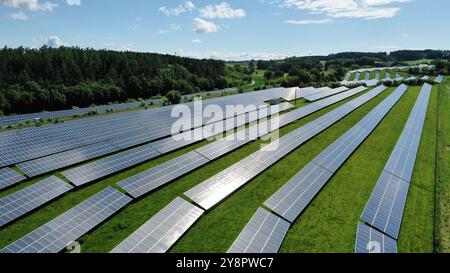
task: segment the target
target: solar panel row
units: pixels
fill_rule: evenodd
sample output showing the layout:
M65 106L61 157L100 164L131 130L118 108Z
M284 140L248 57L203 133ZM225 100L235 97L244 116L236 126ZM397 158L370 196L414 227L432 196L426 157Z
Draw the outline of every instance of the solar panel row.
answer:
M0 199L0 227L1 227L41 206L71 190L74 187L54 176L53 176L31 186L27 187L5 197Z
M63 250L76 240L107 219L131 201L131 198L110 187L108 187L75 207L9 245L0 251L0 253L57 253Z
M361 217L367 224L383 232L396 240L399 234L404 209L418 151L420 144L422 132L432 88L430 84L425 84L422 89L403 131L381 175Z
M4 169L0 169L0 190L2 190L18 183L26 179L26 177L20 174L12 169L8 168L2 168Z
M361 73L359 72L358 71L355 75L354 81L359 81L360 79Z
M178 197L158 213L120 244L111 251L113 253L164 253L168 251L175 242L179 240L184 233L199 219L204 212L203 210Z
M366 94L348 103L343 105L312 122L282 137L277 142L273 142L265 147L240 161L195 187L186 192L185 195L205 209L209 209L215 205L269 167L304 143L332 125L338 120L344 117L348 114L386 89L383 85Z
M358 123L327 148L306 166L284 186L268 199L264 204L274 212L291 222L294 222L318 193L351 155L371 133L405 92L408 86L403 85L398 88L381 103L376 107Z
M276 215L261 208L259 208L229 249L227 253L277 253L291 224Z
M365 76L365 80L367 81L370 80L370 75L371 73L370 72L366 72Z
M358 229L357 233L355 249L355 253L368 254L368 253L372 254L387 253L397 253L397 242L391 238L380 232L362 223L358 223Z

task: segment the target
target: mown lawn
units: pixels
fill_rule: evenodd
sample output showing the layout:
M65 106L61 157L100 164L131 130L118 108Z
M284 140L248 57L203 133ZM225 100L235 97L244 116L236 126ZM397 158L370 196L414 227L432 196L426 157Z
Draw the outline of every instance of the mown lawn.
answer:
M438 150L438 168L436 206L436 251L439 252L450 253L450 79L447 77L440 87L439 94L439 127Z
M172 250L174 252L226 252L236 238L249 220L259 207L275 192L311 160L330 144L349 129L390 93L394 89L389 89L324 132L300 147L254 179L238 191L200 219L200 220L175 246ZM293 243L292 251L303 251L304 246ZM327 251L327 248L322 246L321 251ZM291 233L298 235L295 231ZM284 247L282 251L287 251ZM354 223L356 227L356 219ZM289 239L285 242L289 243Z

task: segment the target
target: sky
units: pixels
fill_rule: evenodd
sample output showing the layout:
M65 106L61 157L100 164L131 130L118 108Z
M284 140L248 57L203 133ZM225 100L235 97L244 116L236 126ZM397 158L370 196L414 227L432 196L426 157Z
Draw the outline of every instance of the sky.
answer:
M446 0L222 0L215 1L197 0L24 0L0 0L0 45L11 47L25 46L37 49L45 44L52 47L73 46L129 51L168 53L183 56L229 60L276 59L294 56L320 55L348 51L376 52L403 49L450 49L450 35L444 34L450 23L450 1Z

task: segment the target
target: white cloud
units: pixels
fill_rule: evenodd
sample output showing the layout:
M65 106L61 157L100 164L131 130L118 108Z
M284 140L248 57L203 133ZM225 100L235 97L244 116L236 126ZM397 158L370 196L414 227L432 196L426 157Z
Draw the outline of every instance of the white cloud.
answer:
M413 0L283 0L282 6L295 9L309 11L313 14L324 14L334 18L360 18L369 19L390 18L396 16L401 9L398 7L392 5L415 1Z
M242 9L233 9L228 3L224 2L214 6L213 5L209 5L199 10L200 14L201 17L211 19L232 19L241 18L246 16L246 11Z
M194 44L201 44L204 42L202 40L198 39L193 39L192 42Z
M193 11L195 9L195 5L190 1L187 1L183 4L181 4L176 7L172 8L169 8L165 6L160 7L159 10L161 12L167 15L168 16L178 16L184 13L189 11Z
M202 19L197 17L198 18L194 18L194 31L200 33L209 33L218 31L221 28L213 22Z
M332 21L331 19L327 19L315 20L308 19L304 20L290 20L284 21L289 24L300 25L317 24L324 24L331 23Z
M58 48L62 46L69 46L69 45L63 42L59 37L55 36L50 36L52 37L49 37L46 43L47 46L53 48Z
M68 5L73 6L80 6L81 4L81 0L68 0L66 1Z
M13 20L24 21L28 20L29 19L27 15L21 11L20 12L8 14L6 16L11 19Z
M173 23L171 24L170 24L168 29L165 29L159 30L160 35L161 34L166 34L173 31L177 31L181 29L181 26L177 24Z
M58 4L50 2L39 2L39 0L0 0L0 6L3 6L11 8L18 8L27 9L33 11L51 11L58 6Z

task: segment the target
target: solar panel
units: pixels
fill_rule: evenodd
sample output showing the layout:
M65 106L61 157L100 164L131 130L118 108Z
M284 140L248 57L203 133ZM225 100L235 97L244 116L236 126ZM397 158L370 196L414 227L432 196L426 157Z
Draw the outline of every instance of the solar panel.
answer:
M358 225L357 237L356 238L355 253L366 254L397 253L397 242L393 239L374 229L364 224L359 222Z
M209 160L196 152L193 151L186 154L166 162L151 169L125 179L116 184L126 191L131 195L136 198L148 193L166 184L171 181L184 175L209 162Z
M215 205L269 167L304 143L318 134L355 109L373 98L374 94L378 94L383 91L386 87L379 87L355 100L343 105L310 123L280 138L278 142L273 143L247 157L195 187L186 192L185 195L205 209L209 209Z
M1 250L2 253L57 253L63 250L70 244L103 222L130 202L131 198L110 187L100 192L51 221L35 230Z
M402 88L398 88L357 124L348 131L328 147L314 159L286 184L264 203L267 207L291 222L295 221L313 199L326 184L333 175L345 162L351 155L375 128L383 117L379 118L381 108L383 110L381 113L384 117L393 106L395 101L399 101L401 95L405 93L406 89ZM363 127L359 124L367 119L372 119L373 115L377 117L378 123L371 123L371 127Z
M408 191L409 189L409 183L393 175L386 172L383 172L379 179L361 218L363 220L370 225L382 231L397 240L403 214L403 209L405 205Z
M16 165L29 177L33 177L62 168L95 158L118 151L119 149L113 146L107 142L98 143L52 155L18 164Z
M281 218L261 208L260 207L252 218L229 249L227 253L277 253L288 231L290 224Z
M380 80L380 73L376 73L375 78L376 80Z
M396 239L398 238L404 209L411 180L422 133L427 108L431 93L431 85L425 84L421 91L405 127L387 163L383 172L380 177L361 218L370 225Z
M360 75L361 75L358 71L355 76L354 81L359 81L360 79Z
M16 184L26 179L26 177L22 175L10 168L2 168L4 169L0 169L0 190L1 190Z
M333 173L312 162L311 162L300 172L296 175L284 186L263 204L267 207L292 223L298 217L299 213L304 210L315 196L332 176Z
M438 75L440 76L436 77L434 81L439 84L441 84L443 82L444 78L442 75Z
M45 204L71 190L74 187L54 176L53 176L40 182L18 191L5 197L0 199L0 227L5 225L13 221L39 207Z
M63 172L62 173L66 178L76 186L80 186L115 173L130 167L144 162L159 156L161 155L154 149L153 144L150 144L139 147L92 162Z
M346 74L344 80L345 81L349 81L350 75L352 74Z
M365 81L366 81L370 80L370 72L366 72L365 77Z
M306 100L311 101L315 101L331 96L348 90L348 88L346 87L338 87L340 88L336 88L329 91L323 92L309 96L305 97Z
M430 79L430 77L425 75L426 76L424 76L420 79L426 81Z
M200 218L204 211L188 202L178 197L142 226L124 241L111 251L113 253L164 253L168 251L176 241L178 241L185 232Z

